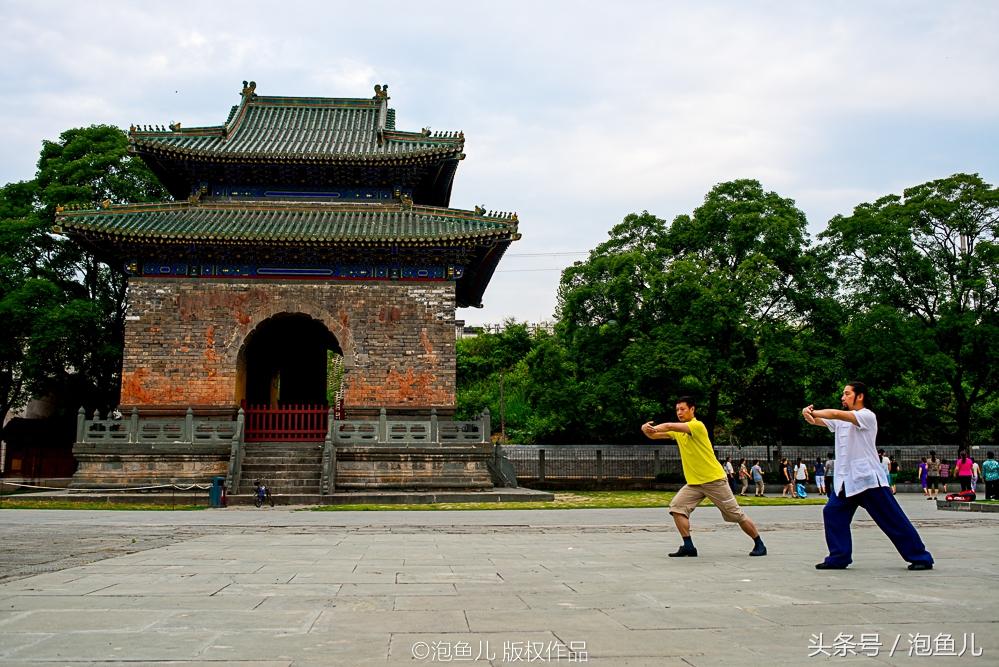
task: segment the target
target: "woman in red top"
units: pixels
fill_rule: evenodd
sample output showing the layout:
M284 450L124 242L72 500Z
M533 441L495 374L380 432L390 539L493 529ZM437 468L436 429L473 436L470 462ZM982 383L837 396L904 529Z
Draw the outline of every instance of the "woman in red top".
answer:
M971 484L972 472L974 461L972 458L968 457L966 452L962 450L954 465L954 475L957 477L963 491L971 490Z

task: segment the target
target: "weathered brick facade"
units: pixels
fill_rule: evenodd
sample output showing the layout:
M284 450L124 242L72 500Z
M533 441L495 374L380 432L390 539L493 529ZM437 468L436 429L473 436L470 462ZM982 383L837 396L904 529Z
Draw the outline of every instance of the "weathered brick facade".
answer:
M348 413L383 408L452 410L455 403L455 288L453 282L306 282L294 280L250 280L159 279L133 277L130 281L121 395L122 408L138 407L140 411L163 408L234 409L244 396L245 369L241 369L240 351L251 331L277 314L302 314L321 322L337 339L344 355L345 407Z

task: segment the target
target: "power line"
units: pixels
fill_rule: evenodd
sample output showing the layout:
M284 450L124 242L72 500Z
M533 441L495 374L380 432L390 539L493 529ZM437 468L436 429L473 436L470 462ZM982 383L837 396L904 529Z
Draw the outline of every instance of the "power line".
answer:
M576 255L586 255L590 253L587 251L562 251L560 252L549 252L527 253L507 253L505 257L530 257L534 256L543 257L557 256Z

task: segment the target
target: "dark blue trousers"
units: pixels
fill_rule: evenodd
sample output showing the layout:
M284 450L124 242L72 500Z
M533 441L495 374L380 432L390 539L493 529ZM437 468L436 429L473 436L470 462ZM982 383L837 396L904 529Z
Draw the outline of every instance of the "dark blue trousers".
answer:
M904 513L888 487L877 487L846 498L844 493L831 494L823 512L826 539L830 555L824 560L827 564L841 566L850 564L852 560L852 547L851 522L858 507L863 507L891 541L905 561L933 564L932 555L927 551L916 530Z

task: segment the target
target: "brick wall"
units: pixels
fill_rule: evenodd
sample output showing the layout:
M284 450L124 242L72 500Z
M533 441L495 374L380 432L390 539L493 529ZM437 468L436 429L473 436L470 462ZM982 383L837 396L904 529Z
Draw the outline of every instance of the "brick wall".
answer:
M455 402L455 300L453 283L378 282L350 283L286 281L223 281L135 278L130 281L123 370L121 403L124 408L223 408L236 406L242 395L241 349L249 333L269 318L282 313L300 313L322 322L336 338L344 354L346 410L383 407L452 409Z

